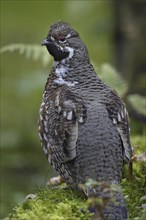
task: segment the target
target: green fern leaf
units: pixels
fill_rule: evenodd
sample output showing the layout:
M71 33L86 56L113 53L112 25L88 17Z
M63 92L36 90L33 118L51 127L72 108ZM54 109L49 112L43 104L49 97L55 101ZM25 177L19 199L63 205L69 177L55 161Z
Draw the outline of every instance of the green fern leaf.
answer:
M43 50L45 49L40 46L41 45L26 44L12 44L4 46L0 49L0 53L9 52L13 52L17 51L18 52L22 55L26 55L24 56L28 59L31 59L35 61L41 60L42 64L45 66L46 66L50 63L51 59L51 56L48 54L47 50Z
M142 114L142 115L146 116L146 98L140 95L136 94L131 94L133 95L128 95L128 97L127 97L129 102L135 110Z
M118 92L120 96L124 96L128 89L128 84L126 82L114 67L107 63L102 64L101 66L97 67L96 68L98 74L103 81L107 84L113 88ZM96 66L95 64L94 66Z

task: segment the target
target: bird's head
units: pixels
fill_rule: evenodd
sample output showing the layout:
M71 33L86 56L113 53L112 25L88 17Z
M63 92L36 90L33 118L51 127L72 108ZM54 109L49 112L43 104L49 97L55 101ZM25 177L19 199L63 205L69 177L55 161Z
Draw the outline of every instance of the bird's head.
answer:
M78 33L72 28L71 28L69 24L65 22L56 22L51 25L48 35L42 43L42 45L46 46L47 49L49 53L53 56L55 61L70 60L75 60L77 61L89 58L88 57L88 53L85 45L80 38Z

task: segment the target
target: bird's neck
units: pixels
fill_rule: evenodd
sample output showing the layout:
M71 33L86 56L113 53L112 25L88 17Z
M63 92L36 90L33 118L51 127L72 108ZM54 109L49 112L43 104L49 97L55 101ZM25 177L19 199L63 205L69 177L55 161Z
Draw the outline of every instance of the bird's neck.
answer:
M73 62L55 62L53 66L53 69L52 73L53 77L53 83L59 85L68 85L69 87L76 86L81 82L84 80L85 82L86 78L88 80L96 77L97 80L97 77L93 68L90 62L75 62L71 61Z

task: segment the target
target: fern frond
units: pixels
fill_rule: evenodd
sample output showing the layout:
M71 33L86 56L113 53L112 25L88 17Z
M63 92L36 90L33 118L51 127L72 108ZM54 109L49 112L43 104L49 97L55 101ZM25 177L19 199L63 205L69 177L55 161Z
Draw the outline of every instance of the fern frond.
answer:
M98 74L103 81L107 84L113 88L118 92L120 96L124 96L125 92L126 93L128 89L128 84L126 82L119 73L114 67L107 63L105 63L100 66L96 68Z
M39 45L27 44L19 44L15 43L17 44L12 44L4 46L0 49L0 53L9 52L13 52L17 51L22 55L26 55L24 56L28 59L31 59L35 61L40 60L41 60L42 64L45 66L46 66L50 63L51 59L51 57L46 50Z
M0 53L9 52L13 52L18 51L20 54L25 55L26 58L34 60L34 61L39 60L43 63L44 66L46 66L50 63L51 59L51 57L47 51L39 45L27 44L19 44L15 43L17 44L12 44L4 46L0 49ZM96 65L94 65L96 68L97 72L103 81L104 81L113 88L122 96L127 92L128 85L114 67L109 64L105 63L100 66L101 67L96 67Z
M131 94L133 95L128 95L128 96L127 98L132 107L138 112L145 116L146 116L146 99L145 97L138 94Z

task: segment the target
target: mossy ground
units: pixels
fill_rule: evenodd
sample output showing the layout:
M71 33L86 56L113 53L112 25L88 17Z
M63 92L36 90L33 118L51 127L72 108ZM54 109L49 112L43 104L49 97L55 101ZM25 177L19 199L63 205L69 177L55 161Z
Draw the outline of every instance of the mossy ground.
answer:
M62 187L58 188L46 188L42 189L37 192L37 198L33 200L27 200L23 203L17 206L14 210L12 214L10 214L8 218L5 218L5 220L13 220L17 219L26 220L33 220L31 219L40 220L86 220L90 219L91 214L87 212L85 213L82 212L81 209L87 210L86 200L84 196L76 192L75 192L68 188Z
M85 196L70 189L63 187L57 188L47 188L39 189L37 193L36 192L37 197L35 199L27 200L18 205L12 212L5 220L33 220L31 219L40 220L87 220L91 219L91 215L88 211L87 202ZM145 179L146 171L146 166L144 161L138 161L133 163L133 174L131 177L128 173L127 169L126 169L122 183L122 188L126 202L128 210L129 216L129 220L146 220L146 196L144 196L146 193ZM134 151L135 154L144 152L145 146L145 138L143 137L137 136L132 138L132 144L135 150ZM84 210L85 212L80 211Z

